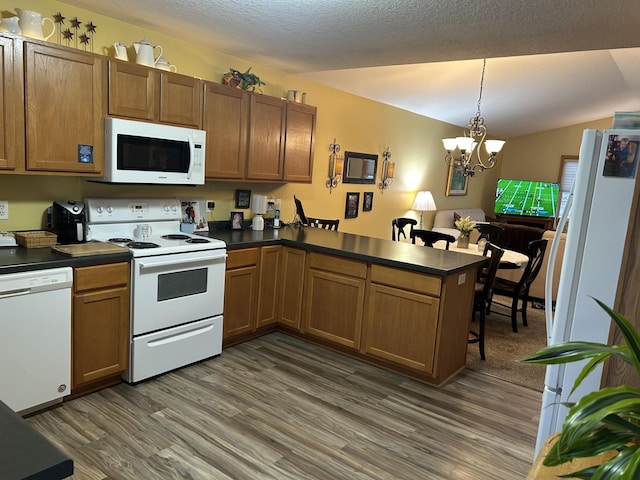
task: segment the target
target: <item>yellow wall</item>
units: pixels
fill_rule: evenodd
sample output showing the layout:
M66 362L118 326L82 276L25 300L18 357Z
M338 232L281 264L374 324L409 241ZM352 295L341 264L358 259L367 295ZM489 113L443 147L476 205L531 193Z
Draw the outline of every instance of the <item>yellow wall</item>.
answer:
M307 215L325 218L339 218L341 231L383 238L390 238L390 219L399 216L419 217L410 209L417 190L431 190L439 209L482 207L488 212L492 210L496 179L500 176L557 176L560 155L577 151L580 128L562 129L535 136L523 137L507 143L500 165L504 164L503 172L498 168L484 172L470 180L467 196L445 197L447 172L441 138L460 135L460 128L321 85L268 67L230 56L152 31L83 10L52 0L20 0L20 8L36 10L49 17L59 11L68 20L75 16L84 24L91 20L97 27L94 42L94 52L113 56L113 43L119 40L129 46L129 59L135 59L131 44L146 36L152 43L163 46L165 58L177 66L179 73L220 81L222 74L230 68L244 70L249 67L268 85L262 88L266 95L283 97L290 88L307 92L307 102L318 107L313 184L255 184L215 182L192 188L107 185L87 182L79 178L40 176L0 175L0 200L9 200L9 220L0 220L0 230L38 229L43 227L44 211L54 200L79 199L95 196L115 197L130 196L173 196L196 197L216 200L216 208L208 220L226 220L234 206L234 192L236 188L248 189L282 199L282 220L292 221L294 212L293 195L301 199ZM396 165L396 179L382 195L376 185L340 184L331 194L325 186L330 145L335 137L342 150L378 154L380 164L382 152L388 145ZM373 211L360 213L356 219L344 219L346 192L374 191ZM15 3L2 0L0 6L4 17L14 14ZM434 213L426 213L425 228L430 228ZM57 43L57 33L49 40ZM245 211L245 218L250 218L250 211ZM546 145L545 150L540 152L540 145Z

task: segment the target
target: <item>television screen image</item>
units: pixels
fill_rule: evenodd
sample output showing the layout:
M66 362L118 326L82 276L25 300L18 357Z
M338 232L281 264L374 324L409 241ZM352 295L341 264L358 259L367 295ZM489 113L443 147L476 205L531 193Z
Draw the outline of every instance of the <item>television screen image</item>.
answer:
M559 196L559 184L549 182L503 179L499 179L497 185L494 212L496 214L525 216L536 217L556 217L557 211L557 204Z

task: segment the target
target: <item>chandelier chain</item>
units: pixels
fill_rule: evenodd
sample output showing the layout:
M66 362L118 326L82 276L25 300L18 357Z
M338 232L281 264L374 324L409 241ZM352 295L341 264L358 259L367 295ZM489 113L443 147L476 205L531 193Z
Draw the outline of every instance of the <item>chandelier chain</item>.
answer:
M479 97L477 105L477 116L480 117L481 115L481 102L483 90L484 79L486 64L486 59L487 58L483 59L483 65L481 77L479 93Z

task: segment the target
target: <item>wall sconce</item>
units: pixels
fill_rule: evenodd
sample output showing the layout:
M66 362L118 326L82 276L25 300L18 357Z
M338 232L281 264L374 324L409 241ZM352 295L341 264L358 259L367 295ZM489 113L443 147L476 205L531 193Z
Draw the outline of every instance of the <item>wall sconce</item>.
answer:
M330 189L330 195L333 188L336 188L342 177L344 158L338 154L340 150L340 145L336 143L335 137L333 143L329 147L330 154L328 178L326 182L326 187Z
M432 194L430 191L421 191L417 193L417 194L411 209L421 212L420 213L419 229L423 229L423 215L424 211L433 211L437 210L436 204Z
M390 186L393 180L395 173L395 163L390 161L391 155L388 146L383 153L383 160L381 172L381 181L378 185L378 187L381 191L381 193L384 193L384 190Z

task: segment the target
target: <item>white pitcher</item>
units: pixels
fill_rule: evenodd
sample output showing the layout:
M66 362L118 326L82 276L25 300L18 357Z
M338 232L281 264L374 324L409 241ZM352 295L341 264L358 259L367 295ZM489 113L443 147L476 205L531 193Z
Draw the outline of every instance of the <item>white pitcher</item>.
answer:
M122 60L128 61L128 56L126 46L121 42L117 41L114 43L115 57L116 58Z
M154 67L157 61L154 57L154 51L157 47L160 51L157 58L159 58L162 56L163 50L161 46L154 46L150 43L146 37L139 42L135 42L133 46L136 53L136 63L143 65Z
M21 34L21 30L18 23L19 17L13 16L14 17L2 18L0 25L0 31L13 33L14 34Z
M56 29L54 20L49 17L43 17L39 12L17 8L16 9L19 19L18 23L21 30L22 35L41 40L47 40L54 34ZM47 21L51 23L52 30L46 37L44 34L43 27Z

